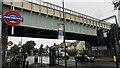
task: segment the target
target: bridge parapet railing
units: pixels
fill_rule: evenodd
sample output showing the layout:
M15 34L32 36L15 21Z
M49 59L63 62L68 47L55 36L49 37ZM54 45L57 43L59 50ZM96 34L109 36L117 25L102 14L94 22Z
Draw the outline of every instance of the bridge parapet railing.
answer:
M66 14L72 14L72 16L76 15L74 16L77 17L85 18L83 20L84 22L86 18L88 21L92 20L92 22L90 23L86 21L85 23L88 24L90 24L94 26L106 28L110 28L109 25L109 23L107 22L97 22L101 19L98 19L94 17L89 16L75 11L65 8L64 7L65 15L66 16ZM57 5L47 2L39 0L40 1L36 0L36 3L39 5L42 5L47 7L52 8L54 9L62 12L63 11L63 7ZM61 18L63 18L62 15L61 13ZM70 17L65 17L65 18L69 18ZM35 2L35 1L33 2L34 4ZM78 20L78 19L77 18L77 20ZM97 25L98 24L100 25ZM74 17L73 17L73 18L74 18Z
M47 2L39 0L18 0L21 1L21 2L22 3L18 2L19 3L15 2L16 0L10 0L12 1L6 4L12 5L10 4L17 6L17 7L21 7L22 9L22 7L32 11L40 12L46 14L54 16L61 18L63 18L63 14L62 10L63 12L63 7L57 5ZM79 22L93 26L102 28L109 29L110 28L109 23L105 22L97 22L100 20L94 17L89 16L75 11L65 8L64 7L65 15L65 19L66 19L74 21ZM11 1L9 0L4 0L7 1ZM12 4L14 2L16 3Z

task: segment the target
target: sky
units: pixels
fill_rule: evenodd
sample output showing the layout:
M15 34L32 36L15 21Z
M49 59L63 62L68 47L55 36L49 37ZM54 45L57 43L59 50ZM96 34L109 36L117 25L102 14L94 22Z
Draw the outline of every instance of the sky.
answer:
M103 19L110 16L114 14L117 14L117 11L115 10L114 9L113 3L112 5L113 0L64 0L65 2L65 8L66 8L79 12L84 14L87 15L100 19ZM46 44L47 45L51 46L52 45L55 43L59 43L58 44L62 42L61 40L53 39L45 39L39 38L41 39L37 38L23 38L22 36L22 44L23 44L27 41L33 40L34 41L35 41L37 46L36 47L38 48L40 44L43 44L45 48ZM9 36L8 41L13 41L14 44L18 44L19 41L21 41L21 37L10 37ZM46 1L57 5L62 6L62 0L44 0L42 1ZM73 42L76 40L72 40L69 42Z
M109 16L115 14L116 12L114 9L114 7L112 3L113 3L113 0L64 0L65 6L65 8L68 8L73 10L87 15L92 16L96 18L100 18L101 19L107 16ZM42 0L45 1L56 4L61 6L62 4L62 0Z
M14 44L12 46L8 46L11 47L15 44L17 44L21 42L22 40L22 44L25 44L27 40L28 41L35 41L36 45L35 48L39 48L42 43L44 45L43 48L47 46L45 45L52 46L54 43L59 44L63 42L62 40L54 39L50 39L40 38L36 38L22 37L17 37L9 36L8 41L12 41ZM75 40L66 40L66 42L75 42Z

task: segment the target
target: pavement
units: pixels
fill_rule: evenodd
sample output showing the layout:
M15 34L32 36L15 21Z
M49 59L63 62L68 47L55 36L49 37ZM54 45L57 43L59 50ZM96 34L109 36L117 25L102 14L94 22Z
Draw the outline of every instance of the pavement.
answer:
M113 62L113 58L111 57L99 57L94 59L96 60L94 61L98 61L109 62Z
M78 68L82 67L81 68L90 68L90 67L87 66L91 66L91 68L104 68L105 67L105 68L115 68L115 65L112 65L113 64L113 59L112 58L108 58L108 57L100 57L95 59L95 62L94 63L85 63L83 62L83 63L81 63L78 65ZM32 63L32 64L30 64L28 68L65 68L64 63L62 65L59 65L59 66L58 65L55 65L55 66L49 66L48 63L46 64L46 63L44 63L42 64L42 67L40 63ZM19 66L15 64L8 64L8 66L6 68L24 68L22 66ZM69 64L67 68L77 68L75 67L75 61L72 61L73 62ZM108 66L106 67L103 65L106 62L107 65L109 61L109 63L112 63L112 64L109 64L109 65L112 65L112 66ZM102 63L102 65L99 65L98 61L99 62ZM104 63L101 62L104 62ZM95 63L96 63L96 66ZM64 61L63 61L64 62ZM96 63L97 62L97 63Z
M99 68L99 67L102 68L102 65L103 67L108 66L106 68L108 67L109 68L111 67L114 68L115 67L115 63L113 62L113 58L111 58L109 57L109 58L108 57L100 57L95 59L95 62L91 63L90 62L78 62L78 65L77 66L78 66L78 68L81 67L81 68L86 68L86 67L89 68L88 66L94 66L94 67L92 67L93 68L95 67L95 68ZM65 68L65 66L64 66L64 60L62 61L62 65L59 65L59 66L58 65L55 65L55 66L49 66L48 64L42 64L42 68ZM75 60L68 60L68 62L67 65L68 67L67 68L77 68L75 67ZM40 66L41 66L41 64L39 63L38 64L32 64L30 65L31 67L35 67L35 68L41 68ZM69 61L72 61L72 63L69 63ZM97 67L97 66L99 66ZM109 66L111 66L109 67ZM112 66L113 66L113 67Z

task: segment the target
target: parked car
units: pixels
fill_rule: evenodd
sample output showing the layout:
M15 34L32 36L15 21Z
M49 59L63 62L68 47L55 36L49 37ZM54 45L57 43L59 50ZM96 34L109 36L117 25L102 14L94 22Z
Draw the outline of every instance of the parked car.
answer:
M75 57L75 58L77 61L88 62L93 62L95 59L95 57L91 55L85 54L77 54Z
M56 55L57 60L58 58L64 60L65 58L65 52L60 52L59 55L57 53ZM69 56L66 52L66 59L69 60Z

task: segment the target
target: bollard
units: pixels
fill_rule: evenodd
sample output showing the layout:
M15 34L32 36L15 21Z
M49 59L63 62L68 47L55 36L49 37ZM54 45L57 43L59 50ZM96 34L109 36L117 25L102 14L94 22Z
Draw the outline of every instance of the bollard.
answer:
M59 48L58 51L58 58L57 56L58 60L58 67L59 65Z
M42 68L42 53L41 55L41 68Z
M23 61L22 66L22 68L25 68L25 61Z
M56 62L55 53L55 49L54 48L50 48L50 56L49 54L50 60L49 58L50 62L50 66L55 66Z
M29 66L29 61L26 61L26 68L30 67Z
M113 59L115 63L116 61L116 56L113 56Z
M77 68L77 60L75 56L75 68Z
M34 63L38 63L38 55L35 55L34 58Z

